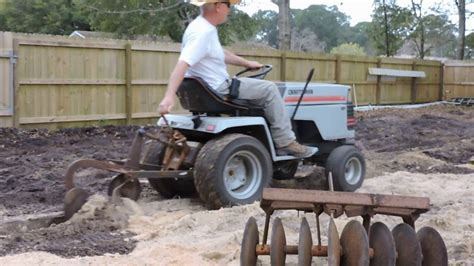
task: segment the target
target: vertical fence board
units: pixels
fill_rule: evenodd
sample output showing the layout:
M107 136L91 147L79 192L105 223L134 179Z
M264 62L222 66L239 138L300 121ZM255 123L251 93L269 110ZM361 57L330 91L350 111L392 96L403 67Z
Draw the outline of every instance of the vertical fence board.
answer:
M7 32L0 32L0 95L0 126L12 126L13 104L13 88L11 87L13 75L11 62L9 57L13 52L13 43L12 34Z

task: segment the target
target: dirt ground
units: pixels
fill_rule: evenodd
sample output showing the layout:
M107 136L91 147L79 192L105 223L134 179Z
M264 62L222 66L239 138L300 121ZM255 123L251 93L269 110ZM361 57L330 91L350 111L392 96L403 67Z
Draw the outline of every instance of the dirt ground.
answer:
M133 230L127 230L127 212L134 208L132 203L128 208L107 205L99 200L93 211L84 212L87 217L44 228L41 216L61 211L65 192L63 178L67 165L78 159L84 158L105 159L122 159L126 157L134 134L138 127L105 126L88 128L64 129L53 131L42 129L30 130L6 128L0 128L0 256L12 255L26 252L43 251L67 258L79 256L96 256L113 253L129 254L141 243ZM367 163L367 179L401 171L424 174L472 175L474 171L474 109L470 107L462 107L444 104L416 109L381 109L362 112L357 112L356 144L364 153ZM80 185L86 187L93 193L106 194L109 174L90 170L80 171ZM205 212L197 199L191 199L172 206L162 207L171 218L183 203L191 211ZM148 186L144 186L141 201L149 204L162 202L162 198ZM321 169L316 169L312 175L299 174L299 186L304 186L304 178L321 179ZM38 221L30 224L17 222L28 218Z

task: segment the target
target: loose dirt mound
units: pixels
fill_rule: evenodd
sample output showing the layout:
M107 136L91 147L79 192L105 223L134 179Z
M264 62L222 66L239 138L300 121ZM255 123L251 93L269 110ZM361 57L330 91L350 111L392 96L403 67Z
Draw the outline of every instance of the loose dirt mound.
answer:
M14 254L30 251L44 251L65 257L101 255L108 253L131 253L130 257L111 256L87 262L119 263L131 258L138 263L163 257L163 264L199 263L222 264L238 262L238 249L246 219L251 215L263 217L258 205L253 205L211 212L204 210L197 199L162 201L160 196L146 185L138 207L129 202L112 204L105 200L88 210L83 210L85 215L66 223L45 228L40 228L15 221L30 217L41 217L42 213L61 212L64 193L63 178L67 165L80 158L111 159L123 159L127 155L136 127L122 127L108 126L76 129L63 129L55 131L42 130L0 129L0 233L0 255ZM459 191L470 191L472 187L472 157L474 153L474 108L439 105L419 109L386 109L357 113L357 143L366 157L369 177L380 177L367 180L364 189L374 193L398 193L398 187L408 195L437 195L450 187L448 182L455 182L457 173L466 183ZM437 229L441 227L448 235L451 228L456 233L449 237L450 256L455 256L456 261L474 261L464 254L473 248L474 242L462 242L462 248L455 242L474 230L467 225L460 227L454 222L446 222L446 228L435 223ZM306 168L300 171L297 179L276 185L305 188L326 186L321 168ZM80 171L79 183L93 193L105 194L110 174L93 170ZM434 202L435 213L442 216L453 214L448 206L457 205L460 213L468 216L473 201L471 192L465 199ZM34 254L25 256L0 258L0 264L11 264L17 262L45 263L53 261L58 264L64 263L61 259L48 255ZM415 173L420 175L407 174L411 179L400 179L407 183L398 183L394 181L400 176L384 178L380 175L399 171ZM422 187L431 182L435 190L425 193ZM299 222L294 222L294 231L298 232ZM436 173L444 173L450 177L446 179ZM196 261L185 261L187 255ZM217 221L215 226L210 223L209 219ZM261 219L258 226L262 229Z

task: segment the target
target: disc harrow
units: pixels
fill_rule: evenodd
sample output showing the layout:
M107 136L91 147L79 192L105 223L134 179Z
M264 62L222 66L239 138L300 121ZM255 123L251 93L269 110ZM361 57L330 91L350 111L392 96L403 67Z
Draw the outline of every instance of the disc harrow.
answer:
M415 227L415 222L421 214L429 210L429 198L404 196L325 191L268 188L264 189L260 206L266 213L262 242L259 242L259 232L255 217L250 217L245 227L241 249L241 265L257 265L258 256L270 255L271 265L285 265L286 255L298 255L298 265L311 265L313 257L327 257L329 266L346 265L360 266L365 265L448 265L448 259L445 245L439 233L431 227L422 227L416 234ZM308 213L314 213L316 222L316 239L314 244L311 229L306 217L302 217L299 235L299 242L296 246L287 243L283 224L280 218L270 219L276 210L296 210ZM403 223L398 224L392 231L384 224L380 222L371 223L371 218L378 214L402 217ZM340 234L333 220L344 214L348 217L362 216L362 223L355 219L347 223ZM329 216L327 236L327 243L323 244L321 240L321 230L320 217L323 213ZM272 219L272 226L270 243L268 244L269 228Z
M75 186L75 173L79 170L85 168L92 168L109 171L115 173L108 187L107 193L114 200L124 197L136 200L139 198L141 191L141 186L138 178L146 178L151 181L168 179L173 180L192 180L192 170L180 170L183 165L188 165L195 160L197 154L196 147L190 147L184 136L180 132L169 127L162 127L157 133L147 131L143 128L139 129L136 133L127 159L119 161L115 160L102 161L91 159L81 159L76 161L69 165L66 171L65 180L66 193L64 203L64 216L58 221L65 221L71 218L86 202L90 194L87 190ZM158 161L150 163L143 162L142 157L142 150L146 141L152 141L163 144L163 158L161 166Z

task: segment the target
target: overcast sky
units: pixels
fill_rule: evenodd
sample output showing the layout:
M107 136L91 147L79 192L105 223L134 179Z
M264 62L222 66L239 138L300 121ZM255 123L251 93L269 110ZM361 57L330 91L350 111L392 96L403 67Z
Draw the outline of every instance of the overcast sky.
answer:
M362 21L369 21L371 20L370 16L373 8L373 0L290 0L290 7L293 9L304 9L313 4L322 4L330 6L336 5L340 11L351 17L351 25L354 25ZM238 6L240 9L250 14L255 13L258 9L267 10L271 10L278 11L278 7L269 0L245 0L243 5ZM452 22L457 24L457 11L453 0L423 0L423 6L426 10L430 7L440 3L445 3L441 6L453 15L451 17ZM474 11L474 0L466 0L466 12ZM467 20L466 27L469 31L474 30L474 18L471 17ZM412 1L408 0L398 0L397 4L401 6L410 7Z

